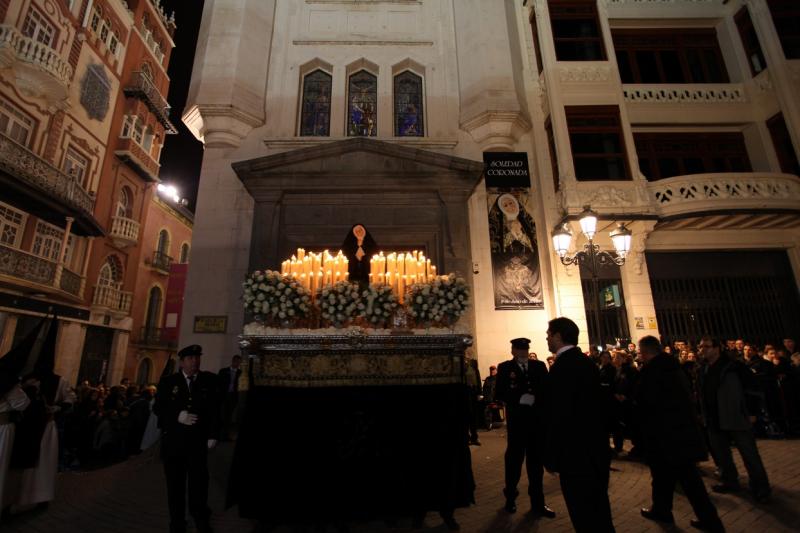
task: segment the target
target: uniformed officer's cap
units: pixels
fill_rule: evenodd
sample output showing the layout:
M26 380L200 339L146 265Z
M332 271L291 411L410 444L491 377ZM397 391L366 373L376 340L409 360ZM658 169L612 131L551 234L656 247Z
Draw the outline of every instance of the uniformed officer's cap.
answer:
M187 356L202 356L202 347L199 345L193 344L195 345L190 345L185 347L178 352L178 357L181 359Z
M529 349L530 345L530 339L524 338L517 338L511 340L512 348L521 349Z

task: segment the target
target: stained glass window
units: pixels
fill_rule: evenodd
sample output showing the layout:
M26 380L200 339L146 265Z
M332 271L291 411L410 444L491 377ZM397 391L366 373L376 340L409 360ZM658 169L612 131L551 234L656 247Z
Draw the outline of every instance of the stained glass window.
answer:
M303 84L300 136L330 136L330 111L332 76L321 70L315 70L304 77Z
M350 76L348 91L348 123L347 132L349 136L376 136L377 132L377 77L363 70Z
M394 77L395 134L397 136L424 136L422 81L421 77L409 71L406 71Z

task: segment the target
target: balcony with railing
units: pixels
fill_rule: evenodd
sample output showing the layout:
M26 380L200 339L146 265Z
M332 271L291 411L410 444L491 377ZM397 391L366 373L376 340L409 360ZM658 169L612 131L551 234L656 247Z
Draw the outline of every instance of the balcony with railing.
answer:
M113 314L120 317L129 315L133 296L131 292L122 291L118 287L103 285L95 285L93 293L92 308L102 311L109 311Z
M40 97L51 103L61 101L67 98L71 81L73 76L73 69L66 58L62 58L56 50L51 47L26 36L13 26L2 24L0 28L0 68L14 68L16 85L22 92L31 96Z
M173 261L172 257L163 252L155 251L149 264L151 268L162 274L169 274L170 268Z
M145 326L141 328L138 343L141 345L166 348L173 348L177 346L177 341L166 328L160 328Z
M157 181L160 167L160 165L153 157L131 138L120 138L117 143L117 148L115 151L115 155L130 166L134 171L147 181Z
M162 95L149 76L140 71L134 71L129 82L123 89L126 96L134 97L141 99L156 116L165 128L167 134L174 134L178 131L169 119L170 112L171 108L167 101Z
M25 288L33 292L40 292L59 297L64 297L71 301L82 298L83 277L75 273L53 261L48 260L25 251L0 244L0 279Z
M138 221L121 216L113 216L111 230L109 234L113 241L115 246L119 248L124 248L137 244L140 225Z
M26 210L56 224L63 224L64 216L73 216L76 220L75 228L80 234L95 235L102 235L102 230L93 216L95 200L73 177L65 173L22 145L0 133L0 188L21 193L26 197Z
M791 174L761 173L718 173L677 176L648 183L647 186L658 214L663 217L671 217L718 212L800 212L800 178Z

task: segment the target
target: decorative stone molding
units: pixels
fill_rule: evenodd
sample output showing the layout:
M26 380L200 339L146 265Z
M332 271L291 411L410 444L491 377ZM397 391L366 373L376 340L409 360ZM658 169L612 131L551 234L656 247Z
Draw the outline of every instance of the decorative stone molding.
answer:
M650 207L651 196L646 189L647 185L643 182L618 182L614 184L601 184L597 182L578 182L570 180L561 180L561 206L564 211L571 214L580 212L585 205L591 205L593 209L600 211L641 210Z
M182 116L182 120L197 139L201 140L207 148L236 148L252 129L264 125L264 120L241 110L231 105L217 104L196 104L189 107Z
M493 111L489 110L481 113L474 117L464 122L460 126L464 131L468 132L475 142L486 148L501 146L511 147L520 139L523 134L530 130L531 124L527 117L520 111Z
M582 82L602 82L609 81L612 76L612 68L605 64L601 65L563 65L558 68L559 76L560 81L565 83Z
M636 275L642 275L646 261L646 242L650 233L654 228L655 222L644 223L642 230L633 231L631 251L628 256L627 260L631 262L632 268Z
M753 78L753 82L756 89L759 93L767 92L773 90L773 85L769 73L766 69Z
M674 177L649 183L648 188L661 215L668 216L696 212L706 212L712 210L751 209L788 209L797 210L800 205L800 178L791 174L771 173L720 173L718 174L703 174Z
M706 84L694 86L678 85L653 85L629 84L623 86L623 93L626 102L639 103L733 103L746 102L743 88L741 84L724 84L714 85Z
M15 27L3 24L0 28L0 67L13 67L15 74L17 86L24 95L41 98L52 103L63 101L67 98L70 85L73 75L73 69L67 60L62 58L55 49L23 35Z
M278 151L283 151L331 143L348 139L349 137L274 137L272 138L266 138L262 141L266 147ZM437 151L450 151L458 144L458 140L454 138L420 137L395 137L387 138L375 137L376 140L388 141L394 144Z

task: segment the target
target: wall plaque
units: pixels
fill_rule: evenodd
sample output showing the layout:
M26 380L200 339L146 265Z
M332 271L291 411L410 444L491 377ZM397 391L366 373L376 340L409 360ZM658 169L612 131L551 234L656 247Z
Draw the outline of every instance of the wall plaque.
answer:
M226 314L219 316L194 316L193 333L226 333L227 327L227 322L228 318Z

